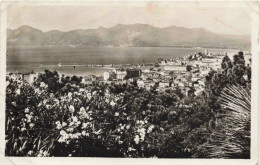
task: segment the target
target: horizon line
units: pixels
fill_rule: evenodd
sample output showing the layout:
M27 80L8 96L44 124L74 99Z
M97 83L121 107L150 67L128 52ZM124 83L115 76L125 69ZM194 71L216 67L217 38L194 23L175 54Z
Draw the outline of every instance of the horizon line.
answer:
M152 25L141 23L125 24L124 24L119 23L114 25L110 27L108 27L100 26L96 28L82 29L76 29L65 31L55 29L51 30L48 30L46 31L39 28L36 28L30 25L25 25L25 24L18 27L14 29L10 28L8 28L6 29L12 30L16 30L24 26L25 26L35 29L39 30L44 33L49 33L47 32L55 31L64 32L64 33L73 31L78 30L95 30L101 28L109 29L119 25L147 25L152 27L161 29L173 27L189 29L200 29L205 30L209 32L221 35L225 35L240 36L251 36L251 34L244 34L246 33L241 34L237 34L223 33L219 33L213 32L203 27L193 28L184 27L182 26L172 25L164 27L157 27Z

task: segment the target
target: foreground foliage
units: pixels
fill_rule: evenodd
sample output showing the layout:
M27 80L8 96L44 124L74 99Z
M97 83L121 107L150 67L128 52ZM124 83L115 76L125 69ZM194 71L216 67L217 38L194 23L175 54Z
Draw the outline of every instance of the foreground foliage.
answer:
M250 96L251 68L244 66L243 56L239 53L233 62L227 57L223 58L222 70L210 73L206 78L206 90L201 96L184 96L179 89L159 93L154 90L148 91L138 87L134 84L106 84L94 81L88 85L81 84L81 78L60 76L57 72L46 71L31 85L19 79L7 79L6 96L6 155L11 156L82 156L105 157L148 157L171 158L250 158L250 122L251 100ZM249 76L245 80L244 75ZM240 70L243 75L236 71Z
M210 121L213 121L214 115L203 100L203 98L183 98L182 94L176 91L168 91L165 93L159 93L138 88L131 84L110 85L96 82L85 86L77 83L52 82L52 86L40 81L41 75L34 85L30 85L20 80L12 81L12 79L7 87L6 104L7 108L6 123L6 155L33 156L96 156L119 157L190 157L196 152L199 145L205 141L211 130ZM55 87L60 90L54 91L53 85L57 83ZM46 77L46 73L42 76Z

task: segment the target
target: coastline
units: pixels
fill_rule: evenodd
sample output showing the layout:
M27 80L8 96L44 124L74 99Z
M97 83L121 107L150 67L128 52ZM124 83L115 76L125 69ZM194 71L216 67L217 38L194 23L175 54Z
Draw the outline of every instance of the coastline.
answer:
M75 75L102 75L104 71L109 70L115 66L121 67L125 67L134 66L145 64L145 65L152 64L156 63L158 58L170 58L175 59L182 58L188 55L200 52L204 52L205 49L199 48L173 48L165 47L165 49L161 48L148 47L146 48L137 47L123 48L104 48L101 50L96 47L91 47L91 49L83 49L79 51L75 49L70 48L56 52L56 48L47 49L49 54L46 54L44 49L40 51L28 48L29 52L25 49L17 49L17 51L11 52L7 55L7 68L6 66L7 73L27 73L32 71L37 72L42 72L46 69L52 70L56 70L63 74ZM235 49L228 49L227 51L224 49L207 49L210 53L211 51L214 55L217 52L222 53L227 52L228 55L231 56L239 51ZM28 62L25 60L31 58ZM80 60L76 60L79 56ZM57 66L61 63L61 67Z

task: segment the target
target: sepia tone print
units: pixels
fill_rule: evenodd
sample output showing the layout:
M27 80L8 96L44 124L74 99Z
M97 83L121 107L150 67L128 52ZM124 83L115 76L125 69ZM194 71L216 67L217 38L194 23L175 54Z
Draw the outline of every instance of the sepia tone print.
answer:
M126 5L122 2L117 3L121 5L86 6L10 5L7 10L7 45L6 66L5 156L43 157L103 157L126 158L219 158L250 159L251 147L251 66L252 61L251 48L251 17L243 5L239 5L235 2L202 2L198 3L188 2L168 2L166 6L159 2L148 2L143 5Z

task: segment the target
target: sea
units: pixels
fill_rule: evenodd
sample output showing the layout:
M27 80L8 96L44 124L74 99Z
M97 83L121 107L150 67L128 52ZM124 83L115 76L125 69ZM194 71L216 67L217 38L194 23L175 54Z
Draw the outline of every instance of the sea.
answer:
M205 51L205 48L190 48L168 47L87 47L83 48L63 47L17 47L13 48L7 48L7 73L19 73L38 72L42 72L46 69L51 70L57 70L59 73L69 75L77 75L81 76L88 75L101 75L107 70L112 68L100 67L86 67L86 65L90 65L127 64L141 64L156 63L158 58L170 59L171 58L181 58L187 55ZM235 54L240 50L230 49L207 49L209 53L222 53L226 52L230 55Z

